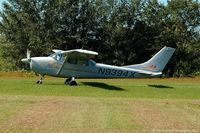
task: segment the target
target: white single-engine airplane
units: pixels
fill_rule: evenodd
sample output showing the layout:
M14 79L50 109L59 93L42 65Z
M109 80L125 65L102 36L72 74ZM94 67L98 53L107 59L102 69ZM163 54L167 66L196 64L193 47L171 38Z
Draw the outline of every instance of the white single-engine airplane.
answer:
M124 66L115 66L98 63L90 59L95 57L99 53L92 51L80 49L77 49L65 51L59 50L53 50L54 54L51 55L47 57L30 57L30 52L31 51L27 50L27 58L22 59L21 61L30 64L30 68L35 72L40 74L41 75L41 79L36 83L41 84L42 84L42 82L44 75L48 75L58 77L69 78L65 80L65 84L72 85L77 85L75 78L94 78L92 77L99 78L140 78L155 77L161 75L164 68L170 59L176 49L169 47L164 47L156 54L149 60L146 62L139 64Z

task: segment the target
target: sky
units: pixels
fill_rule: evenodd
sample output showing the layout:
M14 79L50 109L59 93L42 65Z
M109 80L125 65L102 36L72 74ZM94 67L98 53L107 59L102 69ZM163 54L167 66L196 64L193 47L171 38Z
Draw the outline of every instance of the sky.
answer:
M7 0L0 0L0 9L2 9L2 3Z
M7 0L0 0L0 4L1 3L5 1Z

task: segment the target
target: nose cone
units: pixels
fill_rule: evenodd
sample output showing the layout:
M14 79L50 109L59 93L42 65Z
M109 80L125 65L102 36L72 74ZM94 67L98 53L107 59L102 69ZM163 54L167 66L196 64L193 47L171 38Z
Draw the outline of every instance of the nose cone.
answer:
M28 58L24 58L22 59L21 60L21 61L27 64L29 63L29 62Z
M47 65L46 57L34 57L30 59L32 60L31 61L30 66L32 70L36 72L41 74L45 73L45 68Z

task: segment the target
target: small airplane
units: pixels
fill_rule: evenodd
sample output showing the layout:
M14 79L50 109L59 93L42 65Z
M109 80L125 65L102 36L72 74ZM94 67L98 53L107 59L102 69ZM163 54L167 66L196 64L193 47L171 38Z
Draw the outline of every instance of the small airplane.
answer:
M36 84L42 84L44 76L47 75L56 77L60 77L67 78L65 81L65 84L70 85L77 85L75 78L141 78L156 77L162 74L162 72L164 68L172 56L175 50L174 48L164 46L166 47L163 48L149 60L146 62L139 64L124 66L116 66L98 63L97 63L91 59L98 55L98 53L97 52L81 49L77 49L65 51L61 50L52 50L54 53L47 57L30 57L30 52L31 51L27 50L27 58L22 59L21 61L25 63L30 64L30 68L35 72L40 74L41 76L40 80L36 82L38 83Z

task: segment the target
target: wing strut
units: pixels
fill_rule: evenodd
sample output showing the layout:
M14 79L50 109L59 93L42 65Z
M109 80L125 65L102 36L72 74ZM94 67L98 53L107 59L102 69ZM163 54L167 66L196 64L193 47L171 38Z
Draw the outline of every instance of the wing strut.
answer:
M67 58L66 56L60 68L57 73L58 77L59 76L61 71L63 68L66 61L66 57Z

